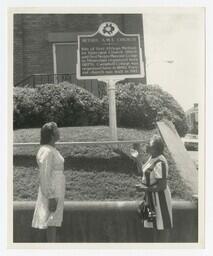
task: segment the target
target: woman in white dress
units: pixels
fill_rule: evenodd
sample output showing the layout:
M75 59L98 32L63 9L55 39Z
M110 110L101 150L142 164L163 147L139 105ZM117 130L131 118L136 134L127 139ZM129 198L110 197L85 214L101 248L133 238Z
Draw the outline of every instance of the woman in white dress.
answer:
M136 149L132 150L132 154L131 155L137 159L139 169L143 170L142 171L142 183L136 185L137 189L145 192L145 201L154 212L156 216L153 221L145 220L143 222L145 228L153 228L154 232L154 242L168 242L169 238L169 230L173 227L172 210L171 194L167 183L168 173L168 164L166 159L163 155L164 145L162 140L160 136L156 135L151 138L148 149L150 156L147 162L142 166L142 157L140 153Z
M37 154L37 161L39 169L39 184L38 195L33 217L32 223L32 227L38 229L47 229L47 242L56 242L56 237L57 227L60 227L62 225L63 217L64 199L65 193L65 177L63 172L64 170L64 159L59 152L55 147L55 143L60 137L58 128L56 123L52 122L45 124L41 129L41 135L40 144L41 146Z

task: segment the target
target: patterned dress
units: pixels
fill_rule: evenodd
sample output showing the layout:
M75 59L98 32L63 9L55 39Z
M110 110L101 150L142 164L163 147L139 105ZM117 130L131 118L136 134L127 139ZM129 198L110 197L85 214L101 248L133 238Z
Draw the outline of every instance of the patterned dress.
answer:
M65 177L63 173L64 169L64 159L61 155L57 149L49 145L44 145L40 147L40 148L37 154L37 161L39 168L39 184L38 195L34 213L32 223L32 228L45 229L49 226L57 226L57 227L61 226L63 218L64 199L65 191ZM57 207L55 212L50 212L48 208L48 199L57 197Z
M170 229L173 225L172 214L171 193L167 184L165 190L156 192L145 192L145 199L156 212L156 220L153 222L144 221L144 228L154 228L158 230ZM168 166L166 158L162 155L155 158L150 157L143 167L142 183L148 186L152 185L158 182L159 179L163 179L167 180L168 174Z

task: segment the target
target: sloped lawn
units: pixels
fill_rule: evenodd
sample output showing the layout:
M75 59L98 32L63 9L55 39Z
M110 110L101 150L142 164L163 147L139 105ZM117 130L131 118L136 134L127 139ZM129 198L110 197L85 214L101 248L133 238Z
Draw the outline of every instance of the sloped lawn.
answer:
M142 194L136 191L134 185L140 181L140 176L137 171L135 163L128 157L114 152L116 145L76 146L58 145L57 147L65 158L66 192L66 200L73 200L77 201L84 200L136 200L141 198ZM14 149L14 200L35 200L37 195L38 183L38 169L36 163L35 157L39 146L15 146ZM109 127L99 126L97 127L76 127L60 128L61 137L60 141L104 141L109 140ZM165 154L169 162L170 167L169 178L169 183L173 198L178 199L186 199L190 198L190 192L183 182L176 169L174 163L166 150ZM118 136L119 140L143 140L146 142L141 145L144 153L144 163L148 156L145 152L145 147L150 138L157 130L146 131L142 130L118 128ZM21 129L14 131L14 142L39 142L40 134L40 129ZM129 152L131 145L122 146L123 152Z

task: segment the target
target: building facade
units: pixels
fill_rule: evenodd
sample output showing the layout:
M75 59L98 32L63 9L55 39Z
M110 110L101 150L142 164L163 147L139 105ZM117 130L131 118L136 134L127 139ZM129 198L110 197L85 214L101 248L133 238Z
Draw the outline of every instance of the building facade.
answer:
M187 111L186 112L186 116L188 128L190 133L198 134L198 104L196 103L195 102L194 106Z
M100 24L104 22L113 22L117 24L121 31L127 34L140 34L140 41L142 52L142 56L145 63L144 41L143 24L143 19L141 14L14 14L14 85L16 85L28 77L34 74L72 74L72 78L74 83L76 82L77 43L77 36L81 34L91 34L97 31ZM84 81L84 84L87 89L95 88L98 82L94 80L92 81ZM146 74L145 77L141 79L136 79L137 82L146 83Z

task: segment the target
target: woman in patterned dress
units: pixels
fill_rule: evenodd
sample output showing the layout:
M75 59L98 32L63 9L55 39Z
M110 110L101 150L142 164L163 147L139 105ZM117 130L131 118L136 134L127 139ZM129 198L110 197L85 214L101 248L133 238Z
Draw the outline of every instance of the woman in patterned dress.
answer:
M62 223L63 217L64 198L65 192L65 177L63 172L64 170L64 159L59 152L55 147L55 143L60 137L58 128L56 123L52 122L45 124L41 129L41 137L40 144L41 146L37 154L37 161L39 168L39 184L38 195L34 213L32 223L32 227L38 229L47 229L47 234L46 232L48 242L56 242L56 237L57 227L60 227Z
M156 217L152 223L147 220L143 221L145 228L154 228L154 242L168 242L169 238L169 230L173 227L172 212L171 194L167 183L168 171L168 164L166 159L163 154L164 146L163 142L160 136L156 135L151 138L148 148L148 151L150 155L149 159L142 167L141 155L136 151L131 155L137 158L138 165L141 164L142 176L142 183L135 185L137 189L145 192L145 200L148 205L155 211Z

